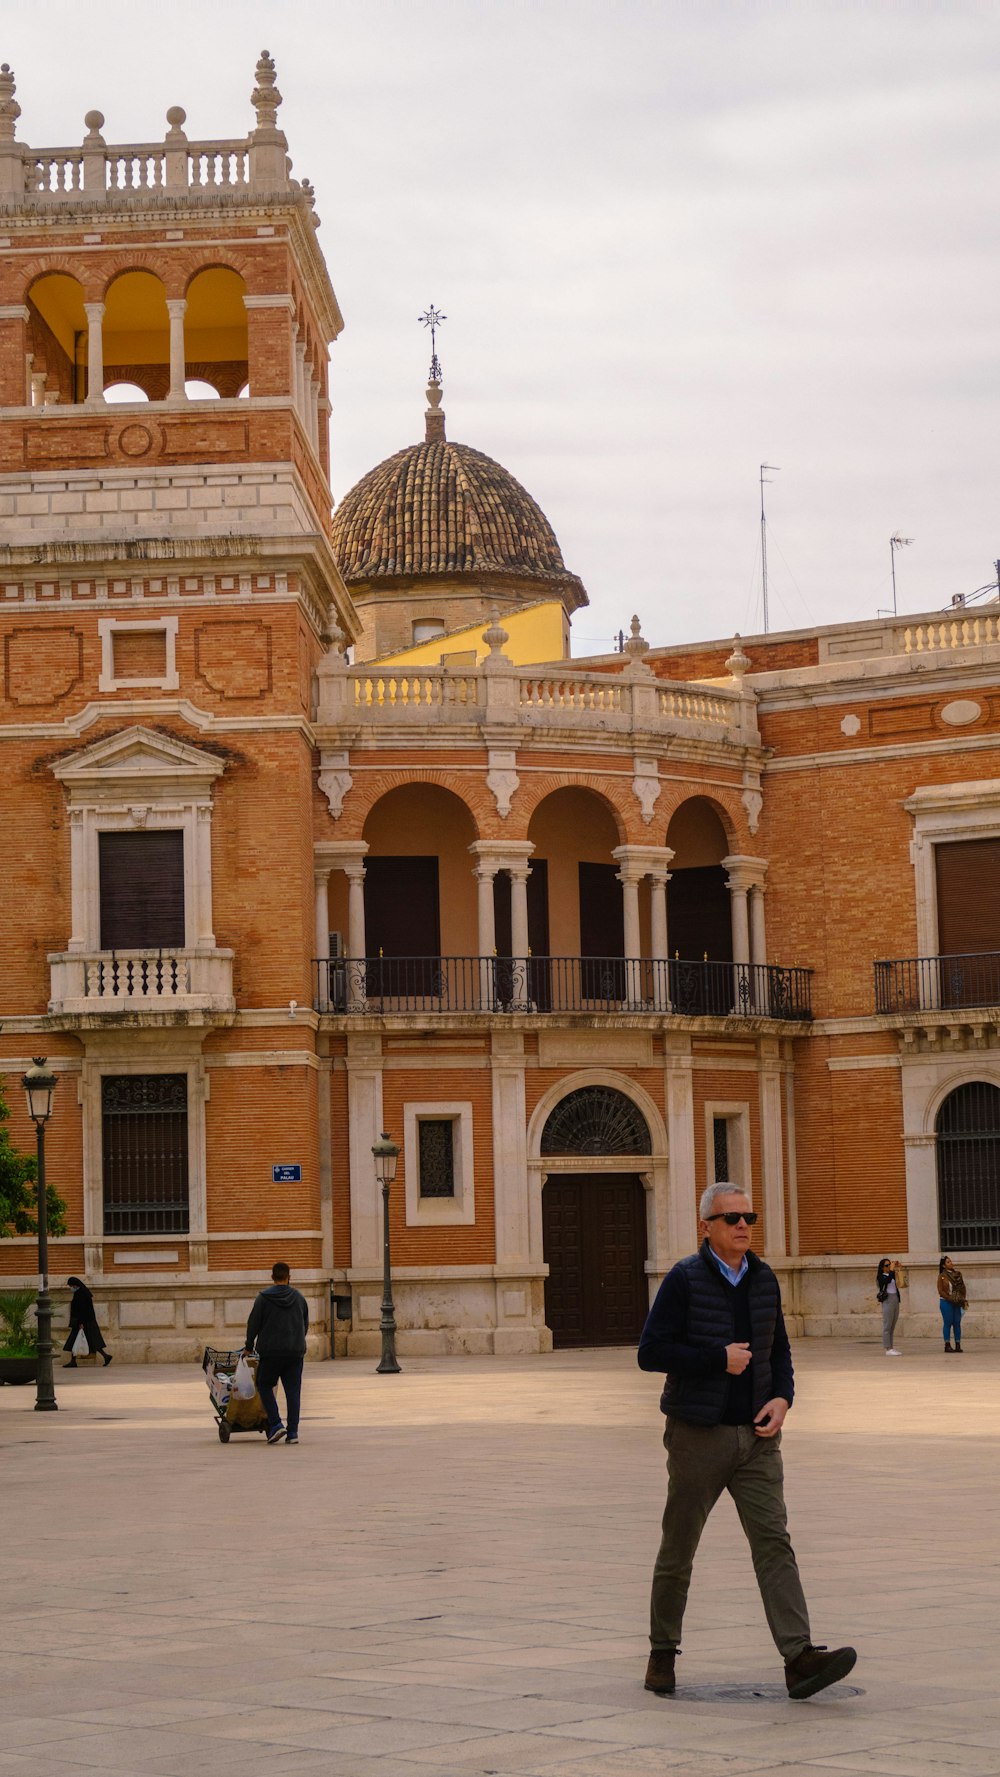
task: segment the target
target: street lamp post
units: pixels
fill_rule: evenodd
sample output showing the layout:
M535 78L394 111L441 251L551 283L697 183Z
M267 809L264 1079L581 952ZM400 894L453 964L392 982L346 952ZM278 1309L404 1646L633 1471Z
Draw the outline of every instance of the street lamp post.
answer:
M383 1294L380 1325L382 1350L376 1373L398 1374L400 1370L395 1351L396 1325L392 1295L391 1274L389 1210L390 1188L395 1176L400 1149L384 1131L372 1149L376 1178L381 1188L383 1203Z
M45 1126L51 1113L54 1092L57 1082L56 1076L47 1070L45 1058L33 1058L33 1065L22 1078L29 1114L36 1127L37 1157L37 1213L39 1288L37 1303L37 1336L38 1364L35 1411L57 1411L53 1377L52 1309L49 1291L47 1209L45 1169Z

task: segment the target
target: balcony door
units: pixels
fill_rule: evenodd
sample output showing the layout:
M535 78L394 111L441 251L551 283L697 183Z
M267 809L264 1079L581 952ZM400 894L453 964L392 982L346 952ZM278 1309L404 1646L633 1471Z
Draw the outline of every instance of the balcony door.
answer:
M124 951L183 948L185 944L184 833L179 828L148 831L99 832L100 946L101 951Z
M438 856L367 856L364 887L366 947L371 960L367 973L367 993L370 998L385 996L417 1001L440 996L442 989L440 923L439 872Z
M1000 837L935 845L934 851L938 925L939 997L942 1006L972 1006L997 1003L1000 998Z

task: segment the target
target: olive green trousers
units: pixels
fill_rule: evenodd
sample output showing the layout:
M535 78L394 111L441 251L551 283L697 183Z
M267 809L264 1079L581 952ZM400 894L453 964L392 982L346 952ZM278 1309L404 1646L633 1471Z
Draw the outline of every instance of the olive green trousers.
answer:
M749 1546L768 1624L777 1648L786 1661L794 1659L811 1641L809 1617L794 1553L788 1536L779 1432L773 1439L758 1438L751 1426L699 1426L668 1417L663 1440L667 1451L668 1491L652 1585L650 1638L653 1649L678 1649L694 1559L707 1519L724 1489L732 1495Z

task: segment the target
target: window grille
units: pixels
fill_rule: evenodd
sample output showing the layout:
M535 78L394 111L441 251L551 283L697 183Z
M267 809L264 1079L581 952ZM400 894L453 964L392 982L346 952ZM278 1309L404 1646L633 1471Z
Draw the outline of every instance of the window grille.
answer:
M937 1173L942 1251L997 1250L1000 1246L1000 1088L982 1080L961 1085L944 1100L937 1117Z
M651 1151L651 1140L645 1120L635 1104L622 1093L612 1088L595 1086L579 1089L571 1093L557 1105L546 1122L541 1141L541 1154L546 1155L648 1155Z
M455 1198L454 1143L454 1122L450 1119L420 1119L418 1123L418 1143L419 1189L421 1197L440 1198Z
M185 1074L105 1076L102 1081L102 1123L104 1235L167 1233L177 1234L189 1232L187 1081Z
M714 1117L713 1124L714 1177L716 1183L730 1182L729 1151L729 1132L728 1119L724 1117Z

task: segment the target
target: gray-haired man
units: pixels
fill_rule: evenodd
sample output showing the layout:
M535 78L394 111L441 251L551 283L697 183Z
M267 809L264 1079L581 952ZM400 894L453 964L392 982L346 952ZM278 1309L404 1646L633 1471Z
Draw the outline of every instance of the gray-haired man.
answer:
M660 1696L675 1692L675 1665L694 1557L708 1516L724 1489L731 1493L749 1544L769 1627L783 1660L789 1697L803 1700L847 1675L856 1663L855 1649L814 1647L796 1561L787 1530L780 1445L781 1427L793 1400L793 1368L775 1272L749 1250L755 1214L745 1193L730 1184L716 1184L704 1192L700 1205L702 1244L698 1252L675 1265L662 1283L643 1330L637 1357L642 1370L667 1372L661 1407L666 1416L668 1492L651 1596L651 1651L644 1686Z

